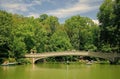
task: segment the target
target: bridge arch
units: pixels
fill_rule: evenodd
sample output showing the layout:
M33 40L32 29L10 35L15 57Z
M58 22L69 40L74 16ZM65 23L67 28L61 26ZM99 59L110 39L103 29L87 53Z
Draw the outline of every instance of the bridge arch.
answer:
M54 57L58 57L62 56L60 57L65 56L85 56L83 55L58 55L54 56L51 56L38 58L35 58L34 63L40 60L46 58Z

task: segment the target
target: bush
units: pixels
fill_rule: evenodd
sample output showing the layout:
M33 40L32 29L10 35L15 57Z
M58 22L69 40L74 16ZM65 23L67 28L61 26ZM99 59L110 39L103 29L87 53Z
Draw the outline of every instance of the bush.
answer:
M30 61L26 59L22 58L17 60L18 64L30 64Z

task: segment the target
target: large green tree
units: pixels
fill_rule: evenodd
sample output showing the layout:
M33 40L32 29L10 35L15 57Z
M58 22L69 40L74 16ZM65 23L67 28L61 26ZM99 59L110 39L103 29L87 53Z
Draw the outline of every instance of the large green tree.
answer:
M65 30L58 29L51 37L50 41L50 45L52 50L50 51L66 51L71 49L72 47L70 42L70 38L69 40L67 33L66 34Z
M86 17L82 17L78 15L77 16L73 16L69 19L65 21L65 28L68 35L70 39L70 41L72 45L74 48L74 49L79 50L96 50L96 47L94 43L95 41L94 37L95 38L94 34L95 35L94 31L95 33L95 30L98 31L96 30L98 29L93 29L94 26L94 28L98 28L97 25L95 25L93 21L90 19ZM97 34L96 38L98 36Z
M12 26L13 22L12 19L12 15L11 14L6 12L7 11L1 11L0 9L0 56L1 62L3 57L6 58L8 58L10 53L9 54L10 49L10 45L12 40L11 40L10 36L11 37Z
M56 29L59 25L58 18L54 16L48 16L47 14L43 14L42 16L41 14L39 18L38 18L40 21L40 22L42 25L47 31L50 37L56 30ZM43 21L41 21L41 20L42 20Z
M120 37L119 39L120 35L120 27L119 29L120 21L119 17L120 15L119 11L120 9L120 1L118 0L105 0L101 6L100 5L100 10L98 14L98 18L100 23L101 32L100 33L100 50L104 52L120 52L120 45L119 47L120 43Z

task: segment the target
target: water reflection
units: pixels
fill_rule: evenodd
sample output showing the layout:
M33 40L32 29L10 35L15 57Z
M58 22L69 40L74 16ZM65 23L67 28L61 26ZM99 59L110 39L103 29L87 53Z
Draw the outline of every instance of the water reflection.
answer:
M5 66L1 67L3 71L7 71L9 67L8 66Z
M118 65L92 65L70 64L71 65L63 64L36 64L38 65L32 64L34 65L29 65L13 66L0 66L0 79L120 79L119 75L120 71L120 66Z
M68 68L66 68L67 72L67 75L66 73L67 78L65 79L68 79L69 73L68 74L69 66L70 65L65 66Z

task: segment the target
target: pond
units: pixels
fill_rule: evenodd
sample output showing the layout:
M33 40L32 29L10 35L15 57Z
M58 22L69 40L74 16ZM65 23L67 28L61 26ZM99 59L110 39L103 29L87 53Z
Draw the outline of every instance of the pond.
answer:
M116 65L102 64L94 64L90 65L82 64L69 64L71 65L63 64L33 64L35 65L30 64L32 65L28 65L12 66L0 66L0 79L120 79L120 65Z

